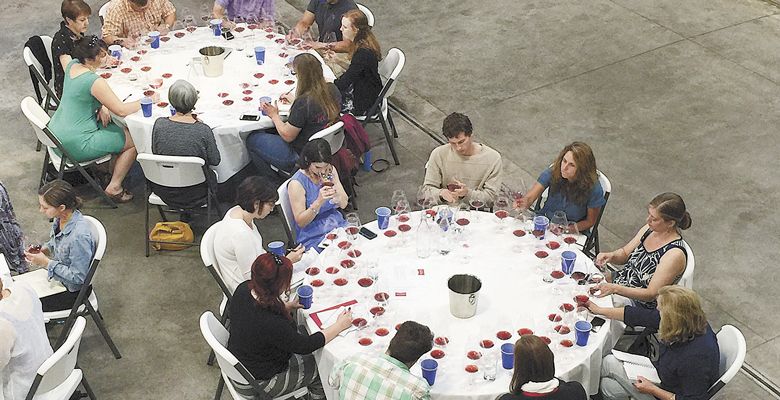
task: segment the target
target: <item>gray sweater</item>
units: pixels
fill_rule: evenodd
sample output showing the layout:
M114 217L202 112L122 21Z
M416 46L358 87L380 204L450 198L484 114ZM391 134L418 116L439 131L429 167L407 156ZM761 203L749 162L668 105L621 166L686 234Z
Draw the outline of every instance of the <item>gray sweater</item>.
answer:
M205 160L207 165L215 166L219 164L221 159L215 140L214 135L210 127L204 123L199 121L192 124L188 123L171 121L169 118L160 118L155 121L152 133L152 150L153 154L161 155L182 156L194 156L199 157Z

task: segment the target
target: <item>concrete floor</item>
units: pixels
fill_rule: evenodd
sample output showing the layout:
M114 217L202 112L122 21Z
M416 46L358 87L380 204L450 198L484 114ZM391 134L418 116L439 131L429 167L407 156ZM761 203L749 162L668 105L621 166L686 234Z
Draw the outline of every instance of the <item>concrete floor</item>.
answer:
M600 169L611 178L614 191L602 224L602 245L609 250L629 239L644 221L646 203L659 191L676 191L684 196L695 222L685 236L697 254L695 288L704 297L706 310L714 328L733 323L745 333L749 350L747 362L776 383L780 383L780 320L770 317L778 305L773 263L778 252L773 233L780 221L773 207L780 202L780 181L773 173L780 165L776 156L780 70L780 9L758 0L596 0L586 3L495 0L490 10L477 1L450 2L445 9L435 2L397 2L364 0L377 17L376 32L385 49L397 46L405 51L408 60L393 102L428 129L438 133L443 116L455 110L467 113L474 122L478 138L503 152L508 185L521 179L530 184L564 144L575 139L588 141L595 150ZM197 318L204 310L218 307L219 293L194 250L143 257L143 203L140 198L118 210L100 209L94 201L85 210L105 223L109 237L108 250L95 281L108 327L124 358L115 361L91 322L88 326L80 353L81 364L99 398L210 398L216 385L218 369L204 365L208 349L198 330ZM33 134L17 107L21 98L32 93L20 50L30 34L53 34L59 21L58 4L37 0L12 4L0 20L7 33L0 38L0 85L0 118L6 127L0 138L0 178L8 188L24 230L45 234L48 222L38 213L35 192L42 154L34 152ZM359 177L361 214L368 219L375 206L385 203L395 187L413 193L422 178L424 162L435 143L426 133L397 117L402 165L381 174L363 174ZM742 373L725 389L722 398L767 399L771 396ZM273 216L259 226L267 241L283 237L278 220ZM288 3L277 1L281 20L290 24L299 13ZM175 4L198 12L201 2L187 0ZM390 158L382 143L374 154ZM89 0L95 12L102 3ZM91 31L100 25L95 14ZM291 0L300 9L303 0Z

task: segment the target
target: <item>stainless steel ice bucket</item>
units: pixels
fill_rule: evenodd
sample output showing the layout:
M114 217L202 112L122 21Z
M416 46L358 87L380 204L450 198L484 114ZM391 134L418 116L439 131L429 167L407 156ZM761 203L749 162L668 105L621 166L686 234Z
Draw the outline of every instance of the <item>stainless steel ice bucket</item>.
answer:
M450 310L453 316L464 319L469 318L475 315L477 310L478 297L482 284L478 278L472 275L464 274L460 274L451 276L448 281L449 293Z

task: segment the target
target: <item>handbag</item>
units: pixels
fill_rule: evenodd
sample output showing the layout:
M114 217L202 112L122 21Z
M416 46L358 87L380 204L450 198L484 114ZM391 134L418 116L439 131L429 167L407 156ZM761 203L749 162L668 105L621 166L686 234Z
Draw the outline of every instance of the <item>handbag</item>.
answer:
M169 222L157 222L149 234L150 241L165 242L175 242L194 243L194 234L188 223L179 221L173 221ZM155 250L182 250L192 246L192 244L158 243L153 243L152 246Z

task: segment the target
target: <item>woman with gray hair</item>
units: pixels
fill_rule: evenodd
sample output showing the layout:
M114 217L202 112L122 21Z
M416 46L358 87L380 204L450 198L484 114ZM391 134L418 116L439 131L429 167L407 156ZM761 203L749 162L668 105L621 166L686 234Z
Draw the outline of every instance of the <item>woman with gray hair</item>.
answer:
M177 112L169 118L158 118L154 125L152 133L152 153L159 155L184 156L193 156L202 158L208 166L217 166L221 160L211 128L203 122L199 121L192 112L198 99L198 93L192 84L183 80L178 80L170 86L168 97L170 103ZM167 204L174 207L191 208L205 204L207 197L208 183L204 183L184 188L172 188L151 184L152 190ZM213 180L214 174L208 174L206 179Z

